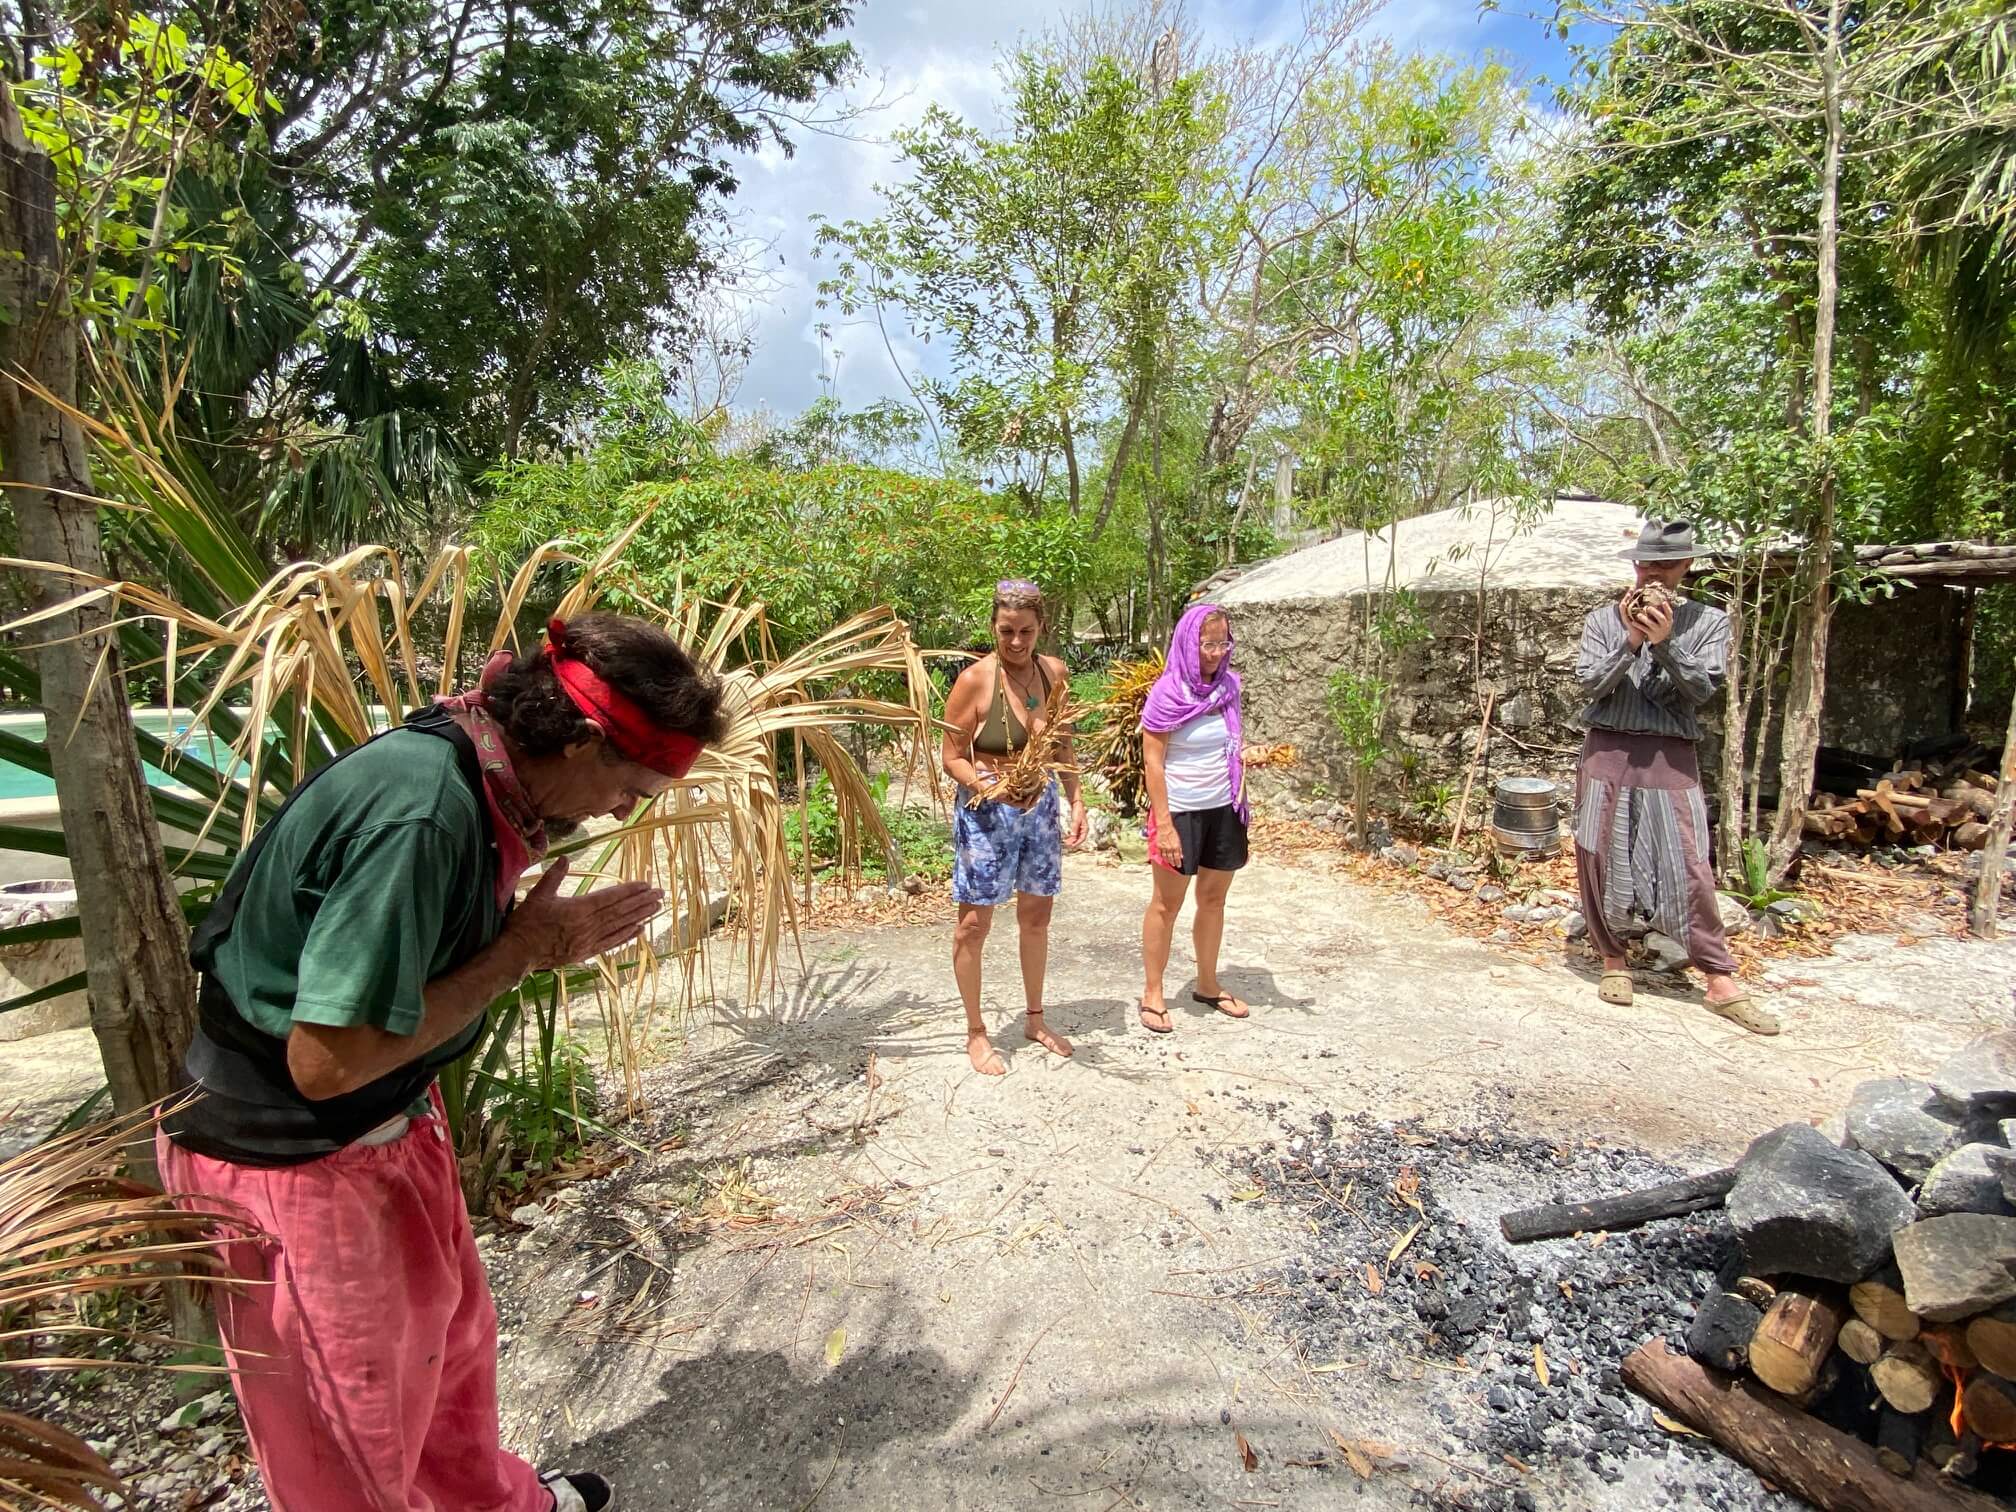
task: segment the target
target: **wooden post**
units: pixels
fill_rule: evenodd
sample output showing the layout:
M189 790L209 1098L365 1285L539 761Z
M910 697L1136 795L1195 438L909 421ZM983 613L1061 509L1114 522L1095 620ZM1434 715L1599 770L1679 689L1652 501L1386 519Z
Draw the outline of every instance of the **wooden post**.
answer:
M1620 1369L1628 1387L1709 1438L1761 1476L1827 1512L2002 1512L1998 1499L1941 1481L1928 1465L1920 1464L1908 1478L1884 1472L1871 1446L1832 1428L1755 1383L1714 1373L1686 1356L1669 1352L1662 1338L1655 1338L1628 1356Z
M1494 688L1488 690L1475 748L1454 822L1450 843L1452 850L1459 846L1473 784L1487 744L1496 692Z

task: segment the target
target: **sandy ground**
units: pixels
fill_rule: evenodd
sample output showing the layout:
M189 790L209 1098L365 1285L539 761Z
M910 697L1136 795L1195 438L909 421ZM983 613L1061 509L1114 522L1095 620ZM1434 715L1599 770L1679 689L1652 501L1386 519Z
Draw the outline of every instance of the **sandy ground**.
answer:
M1482 1484L1433 1458L1461 1453L1428 1409L1437 1366L1405 1361L1319 1372L1269 1320L1265 1303L1213 1295L1301 1240L1287 1211L1240 1199L1222 1155L1322 1110L1366 1112L1420 1129L1491 1126L1568 1141L1629 1145L1694 1166L1720 1163L1775 1123L1836 1115L1857 1080L1926 1070L1973 1035L2009 1023L2016 945L1850 938L1832 958L1787 963L1775 976L1784 1036L1756 1040L1705 1014L1692 994L1641 978L1634 1007L1603 1005L1585 968L1513 963L1447 931L1414 902L1371 894L1315 864L1255 863L1232 890L1224 980L1256 1005L1243 1024L1188 1004L1172 1037L1150 1037L1134 1019L1142 876L1107 859L1071 857L1052 938L1050 1020L1078 1045L1069 1062L1020 1043L1013 929L1004 915L989 948L987 1003L1011 1072L999 1080L970 1073L942 927L815 934L807 968L772 1004L727 1005L693 1028L686 1054L650 1079L659 1134L678 1127L687 1143L555 1200L563 1209L529 1234L486 1241L504 1317L505 1434L546 1463L605 1469L633 1508L1393 1506ZM1653 1465L1604 1486L1573 1464L1539 1467L1525 1485L1543 1508L1672 1505ZM1369 1480L1287 1466L1337 1430L1402 1446L1413 1469ZM1554 1195L1531 1187L1467 1193L1480 1217ZM690 1218L699 1192L743 1219L696 1234ZM1170 994L1189 996L1188 938L1179 933ZM1260 1470L1242 1470L1235 1432L1259 1452Z

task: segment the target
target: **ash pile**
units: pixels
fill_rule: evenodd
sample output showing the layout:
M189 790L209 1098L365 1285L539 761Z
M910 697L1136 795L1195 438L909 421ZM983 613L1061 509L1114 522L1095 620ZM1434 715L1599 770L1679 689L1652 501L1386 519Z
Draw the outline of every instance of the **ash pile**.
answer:
M1768 1512L1798 1504L1761 1490L1755 1477L1700 1438L1662 1425L1622 1379L1621 1362L1650 1332L1682 1337L1731 1244L1726 1218L1713 1210L1636 1231L1516 1247L1498 1229L1507 1194L1554 1196L1673 1181L1679 1169L1636 1150L1507 1134L1510 1106L1493 1103L1467 1128L1426 1130L1321 1112L1309 1125L1283 1123L1281 1138L1232 1156L1234 1199L1277 1204L1293 1213L1305 1238L1262 1288L1243 1290L1244 1276L1226 1280L1221 1290L1272 1303L1273 1325L1344 1399L1363 1398L1361 1457L1347 1467L1325 1439L1281 1447L1293 1465L1331 1462L1338 1476L1407 1474L1430 1506L1476 1512L1532 1512L1537 1507L1611 1503ZM1434 1457L1405 1442L1412 1430L1376 1415L1399 1384L1442 1435Z

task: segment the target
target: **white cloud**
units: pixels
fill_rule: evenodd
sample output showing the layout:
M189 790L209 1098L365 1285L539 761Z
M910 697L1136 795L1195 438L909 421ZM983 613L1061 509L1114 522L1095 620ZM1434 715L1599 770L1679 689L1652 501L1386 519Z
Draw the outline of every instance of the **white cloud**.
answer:
M1066 13L1083 11L1092 0L1044 0L1026 7L994 0L927 0L905 6L866 0L850 33L866 72L838 103L844 108L878 107L849 123L845 137L795 129L793 156L769 148L744 160L732 211L740 234L771 244L760 292L743 295L755 319L755 352L737 402L794 415L820 395L821 348L816 331L822 320L835 327L833 344L845 353L838 374L837 394L850 409L905 392L880 335L872 324L845 327L837 311L818 310L816 288L831 266L812 257L815 213L834 221L872 218L880 207L875 185L895 181L903 173L891 139L898 129L916 124L934 103L977 124L997 125L1000 53ZM1397 0L1374 18L1368 30L1398 44L1469 56L1488 41L1503 47L1502 25L1480 22L1473 0ZM1303 21L1299 0L1193 0L1189 13L1213 43L1278 41ZM894 328L890 344L913 379L938 353Z

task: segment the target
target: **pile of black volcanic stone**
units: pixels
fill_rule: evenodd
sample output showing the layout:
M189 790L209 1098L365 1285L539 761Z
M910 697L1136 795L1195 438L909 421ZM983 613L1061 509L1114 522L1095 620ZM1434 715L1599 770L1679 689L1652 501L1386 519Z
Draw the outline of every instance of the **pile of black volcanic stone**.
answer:
M1679 1342L1732 1248L1726 1222L1715 1211L1602 1238L1565 1239L1511 1247L1496 1228L1501 1212L1542 1203L1574 1201L1666 1182L1686 1172L1634 1150L1590 1144L1564 1145L1497 1131L1425 1129L1324 1112L1304 1127L1283 1123L1281 1138L1232 1154L1231 1183L1293 1210L1307 1239L1302 1252L1280 1264L1275 1325L1304 1346L1308 1360L1351 1358L1411 1380L1422 1375L1409 1361L1446 1362L1452 1370L1432 1371L1430 1408L1469 1457L1506 1475L1506 1456L1534 1469L1536 1485L1572 1470L1612 1485L1631 1477L1679 1507L1790 1509L1801 1505L1774 1493L1702 1438L1673 1434L1654 1423L1652 1407L1622 1385L1622 1358L1655 1334ZM1522 1509L1537 1505L1534 1491L1466 1484L1459 1503L1466 1508ZM1390 1264L1388 1255L1417 1223L1420 1230ZM1541 1383L1535 1346L1544 1354L1549 1384ZM1377 1292L1366 1278L1368 1265L1380 1274Z

